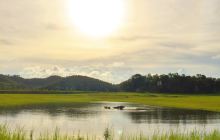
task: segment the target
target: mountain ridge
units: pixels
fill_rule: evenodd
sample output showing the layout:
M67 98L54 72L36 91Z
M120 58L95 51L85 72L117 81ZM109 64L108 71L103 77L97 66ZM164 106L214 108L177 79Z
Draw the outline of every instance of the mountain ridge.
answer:
M8 75L2 75L1 73L0 78L0 90L14 90L18 89L31 90L74 90L93 91L115 91L117 88L117 86L107 82L94 78L89 77L87 76L75 75L64 77L59 76L55 75L44 78L34 78L26 79L16 75L12 76Z
M185 93L189 94L194 93L220 93L220 78L205 77L205 75L199 74L193 76L185 75L184 74L180 75L177 73L168 73L170 74L154 75L150 74L146 75L136 74L127 80L123 81L118 84L114 84L97 79L93 78L87 76L75 75L64 77L54 75L46 78L38 78L26 79L19 76L13 75L15 76L4 75L0 74L0 91L7 90L12 90L16 91L23 90L48 91L85 91L94 92L111 91L140 92L144 92L167 93Z

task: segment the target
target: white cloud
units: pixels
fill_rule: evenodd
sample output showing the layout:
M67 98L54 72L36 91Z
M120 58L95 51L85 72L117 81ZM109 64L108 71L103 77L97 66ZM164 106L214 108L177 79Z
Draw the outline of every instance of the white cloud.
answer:
M214 60L219 59L220 59L220 55L219 55L212 56L212 59L216 59Z
M0 73L11 74L19 74L25 77L46 77L52 75L68 76L77 74L89 76L116 83L129 78L132 74L139 73L145 74L150 73L161 73L177 72L178 69L184 67L189 74L199 73L203 73L207 75L220 77L219 73L220 65L220 17L219 0L204 0L200 1L184 0L128 0L132 5L128 17L127 22L119 32L113 36L103 40L94 40L83 37L77 33L73 25L70 26L66 14L64 1L60 0L54 0L51 4L51 0L42 0L34 1L24 0L20 1L10 0L0 0L0 45L0 62L1 66Z
M59 66L34 66L30 67L27 67L22 70L19 74L23 77L28 78L33 78L37 77L42 78L48 77L52 75L57 75L65 77L67 76L76 75L82 75L91 77L99 79L110 82L118 82L113 75L111 71L101 70L101 68L97 69L98 68L91 68L91 66L87 66L75 67L67 68Z
M177 73L180 75L184 75L182 74L186 75L186 69L182 68L180 68L181 69L178 69Z
M112 62L114 63L107 65L110 67L123 67L125 65L124 62Z

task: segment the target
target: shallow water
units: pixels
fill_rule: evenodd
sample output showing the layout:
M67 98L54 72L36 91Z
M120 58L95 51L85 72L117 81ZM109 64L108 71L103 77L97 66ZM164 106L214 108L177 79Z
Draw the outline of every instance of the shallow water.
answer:
M46 133L53 132L57 127L61 133L66 134L85 134L97 136L102 136L104 130L108 127L114 129L114 135L119 135L123 132L130 134L140 133L141 132L146 135L150 135L158 132L163 133L169 131L176 131L185 132L194 130L205 131L207 132L216 129L220 130L220 113L207 111L166 108L157 107L135 104L130 103L112 102L99 102L95 103L66 104L46 105L35 105L27 106L16 108L0 109L0 124L6 124L12 129L17 128L21 128L27 131L33 130L36 134L42 133ZM113 106L123 105L126 108L123 110L112 109ZM109 106L111 109L104 109L104 106Z

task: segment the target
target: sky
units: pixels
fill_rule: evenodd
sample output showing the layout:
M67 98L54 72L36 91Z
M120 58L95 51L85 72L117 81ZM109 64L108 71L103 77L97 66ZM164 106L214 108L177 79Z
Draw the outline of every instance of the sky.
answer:
M214 77L220 77L220 0L123 0L124 6L124 14L117 29L114 32L102 37L96 38L81 33L73 23L69 12L70 4L69 0L36 0L32 1L28 0L0 0L0 73L13 75L15 74L27 78L40 77L40 78L52 75L68 76L71 75L84 75L89 76L114 83L118 83L129 78L133 74L139 73L144 75L149 73L156 74L178 73L182 74L193 75L199 73ZM112 7L113 12L115 7Z

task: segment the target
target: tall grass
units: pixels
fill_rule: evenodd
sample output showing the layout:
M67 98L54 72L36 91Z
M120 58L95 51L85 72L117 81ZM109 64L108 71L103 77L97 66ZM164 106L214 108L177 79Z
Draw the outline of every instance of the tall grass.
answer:
M114 137L114 133L112 129L107 128L104 130L103 135L102 137L83 135L78 134L70 136L71 135L61 135L61 134L57 128L52 134L41 134L37 136L33 136L34 131L26 132L23 129L9 130L6 125L0 125L0 140L220 140L220 131L218 130L214 130L211 132L200 132L196 130L192 132L185 133L177 132L171 132L173 131L164 134L160 134L156 133L151 136L147 136L141 133L134 135L123 133L118 137Z

